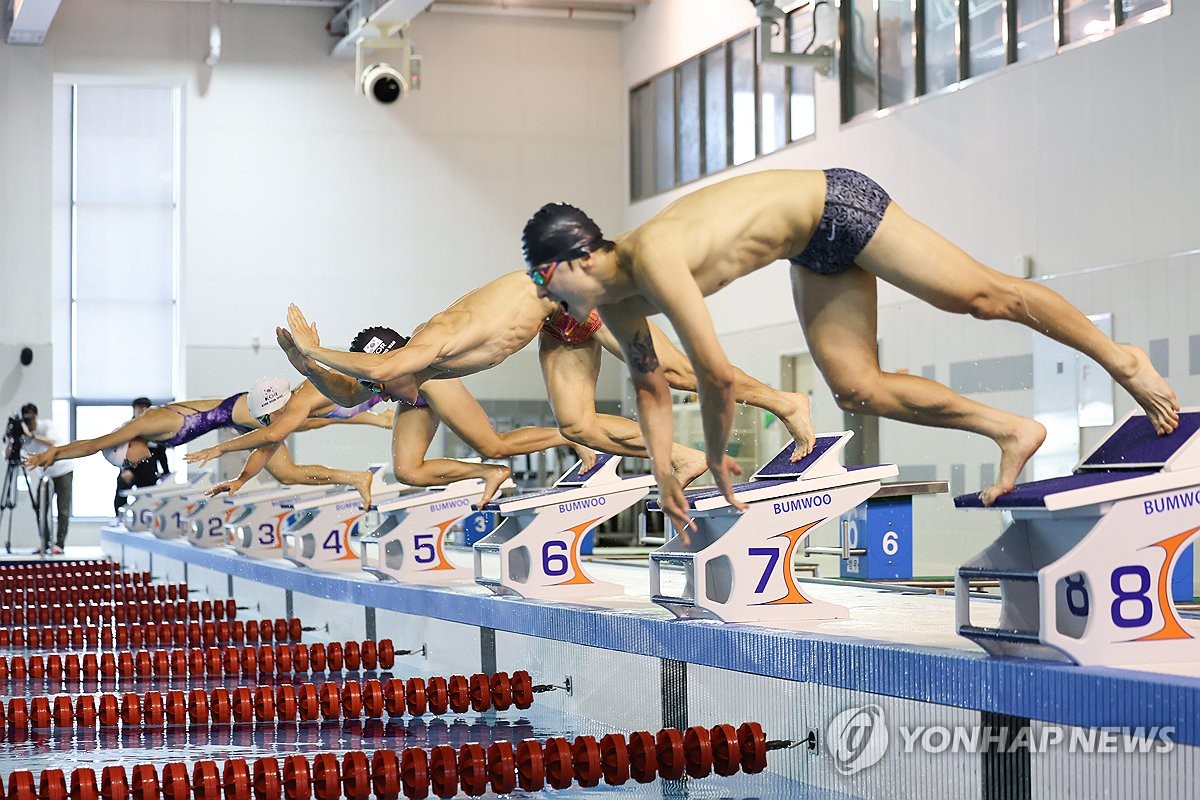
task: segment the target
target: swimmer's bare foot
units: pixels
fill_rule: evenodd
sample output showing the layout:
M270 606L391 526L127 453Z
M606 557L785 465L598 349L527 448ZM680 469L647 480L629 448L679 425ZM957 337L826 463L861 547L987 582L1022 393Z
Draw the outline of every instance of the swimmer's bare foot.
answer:
M577 443L569 442L570 445L582 463L582 472L587 473L595 466L597 459L596 453L593 449Z
M478 505L481 509L492 500L499 488L510 476L511 470L507 467L496 465L489 469L483 479L485 483L484 491Z
M362 499L364 511L369 510L371 505L371 492L374 475L369 471L351 473L355 476L351 483Z
M700 451L676 445L673 449L672 458L672 469L676 478L682 486L687 486L707 471L707 462L705 454Z
M1020 422L1013 431L997 440L1001 450L1001 458L998 477L995 483L979 493L985 507L992 505L998 497L1012 489L1023 467L1044 441L1046 434L1044 426L1032 419L1020 417Z
M1178 427L1180 406L1176 394L1157 371L1145 352L1136 346L1121 344L1121 348L1135 359L1134 367L1124 375L1113 375L1119 384L1128 391L1133 398L1145 411L1149 420L1159 435L1169 434Z
M806 393L794 393L788 392L780 394L793 404L793 411L779 415L781 420L796 444L791 457L791 462L799 461L811 452L816 442L811 419L810 399Z

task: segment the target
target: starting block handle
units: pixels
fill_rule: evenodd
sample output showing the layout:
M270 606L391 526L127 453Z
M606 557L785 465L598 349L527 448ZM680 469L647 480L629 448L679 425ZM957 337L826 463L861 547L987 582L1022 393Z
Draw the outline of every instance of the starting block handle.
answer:
M850 547L849 520L843 519L840 526L840 534L841 544L840 548L816 546L806 546L804 552L806 557L813 555L837 555L844 561L848 561L851 556L859 556L866 555L868 551L864 548L854 548Z

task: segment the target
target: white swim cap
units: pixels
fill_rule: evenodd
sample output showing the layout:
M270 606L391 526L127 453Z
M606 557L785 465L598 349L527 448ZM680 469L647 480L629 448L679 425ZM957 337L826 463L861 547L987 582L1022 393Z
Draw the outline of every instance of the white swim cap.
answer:
M291 396L291 390L288 383L285 379L276 377L269 377L257 380L251 386L248 393L247 403L251 416L257 418L274 412L282 408Z
M123 466L129 446L128 442L109 448L104 448L101 452L106 461L119 468Z

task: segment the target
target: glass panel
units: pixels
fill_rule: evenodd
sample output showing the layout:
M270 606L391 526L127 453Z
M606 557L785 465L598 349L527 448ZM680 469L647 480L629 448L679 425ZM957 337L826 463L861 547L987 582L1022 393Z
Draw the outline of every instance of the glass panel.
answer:
M1123 3L1122 8L1125 24L1134 21L1134 18L1148 11L1167 7L1167 0L1122 0Z
M1054 7L1053 0L1017 0L1017 61L1033 60L1055 52L1057 48L1054 29Z
M1074 42L1112 29L1112 9L1111 0L1062 0L1063 16L1063 44Z
M77 201L92 203L148 203L168 205L173 203L174 171L174 89L158 87L117 87L81 86L77 89Z
M113 300L171 300L173 296L173 209L161 207L76 206L76 301Z
M795 141L815 134L814 68L807 66L790 67L790 126L791 141ZM790 49L794 52L807 52L814 44L814 35L811 14L799 11L789 15L787 23L791 26Z
M64 397L70 393L70 311L72 234L71 229L71 155L73 87L66 84L57 84L53 88L52 137L52 180L51 305L53 393ZM60 418L65 424L66 416Z
M653 194L654 142L653 128L654 116L653 87L648 84L632 91L630 97L631 177L631 195L635 200Z
M725 47L723 46L701 55L701 66L704 78L704 115L705 137L704 172L710 174L728 167L728 123L726 65Z
M915 67L913 37L913 13L909 0L880 0L880 24L879 39L881 84L881 108L887 108L911 99L915 96Z
M676 186L675 153L675 78L673 70L656 77L653 81L655 101L654 146L654 163L655 187L657 191L663 191Z
M760 154L772 153L787 144L787 89L786 85L787 67L779 64L759 64ZM771 46L774 51L783 51L787 45L786 36L782 26L776 26Z
M732 93L733 105L732 113L733 151L733 165L745 163L755 158L756 142L755 43L750 32L731 41L730 46Z
M925 7L925 92L933 92L958 82L957 37L957 10L954 0L927 0Z
M75 460L72 490L74 516L111 518L114 512L113 506L118 470L98 455ZM89 439L104 435L131 419L131 409L126 401L120 405L104 406L77 406L75 422L78 439ZM64 424L60 432L66 431Z
M679 179L681 183L691 182L701 176L700 59L694 58L679 67Z
M852 0L849 10L850 20L848 55L851 66L850 78L852 82L850 99L851 107L844 116L848 119L862 113L878 110L877 79L877 27L874 0Z
M1003 36L1004 24L1004 6L1002 0L968 0L969 76L981 75L1004 66L1007 61Z
M76 305L75 397L91 399L126 399L134 382L138 387L135 393L155 397L172 397L173 359L173 306L169 303L93 302Z

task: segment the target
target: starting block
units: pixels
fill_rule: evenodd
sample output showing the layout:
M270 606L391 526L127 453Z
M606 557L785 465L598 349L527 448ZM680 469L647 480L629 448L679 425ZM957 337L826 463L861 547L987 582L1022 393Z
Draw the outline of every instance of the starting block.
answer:
M371 526L368 521L368 509L364 509L361 498L356 491L350 490L281 504L280 508L290 511L283 534L282 556L296 564L318 570L340 572L362 570L359 547L360 538ZM375 481L372 490L372 509L402 493L413 491L413 487L400 483L383 483L381 467L373 467Z
M121 521L126 529L133 532L146 532L151 528L155 515L161 511L169 500L178 495L193 493L197 490L206 490L213 485L214 477L212 471L203 471L192 475L183 484L172 481L147 487L136 487L124 490L122 494L132 499L121 511Z
M498 594L550 600L579 601L590 598L623 594L623 588L616 584L594 580L583 570L580 551L585 535L600 524L645 498L655 483L652 474L622 478L616 473L621 457L599 453L596 464L586 473L582 473L582 462L578 462L549 489L516 495L487 505L483 510L497 512L503 517L497 528L474 545L475 582Z
M994 544L959 568L956 578L956 621L959 633L991 654L1067 661L1089 665L1143 665L1200 660L1200 643L1182 623L1175 609L1171 588L1173 573L1186 573L1186 594L1191 597L1191 543L1200 531L1200 409L1186 409L1175 432L1160 438L1142 413L1131 414L1113 427L1099 444L1083 457L1071 475L1019 485L990 507L1010 513L1012 520ZM992 579L1000 582L1001 612L997 628L972 625L968 580ZM955 498L957 508L982 508L978 494Z
M678 533L650 555L650 598L680 618L714 619L726 622L759 622L772 624L848 617L847 608L811 598L798 588L794 572L794 557L809 533L824 521L837 518L879 492L882 479L898 475L897 467L890 464L847 468L840 464L840 454L853 434L846 432L818 436L813 451L798 463L789 461L795 444L790 442L746 483L734 485L735 496L750 506L742 513L730 505L716 488L703 488L685 492L696 528L686 545ZM682 596L663 595L661 588L662 564L682 564L687 578ZM662 510L656 501L650 502L650 510Z
M384 520L377 529L360 539L360 551L363 569L385 580L414 583L441 583L458 580L473 580L474 572L455 566L444 555L444 540L450 528L471 514L483 496L484 482L479 479L467 479L430 490L403 495L377 506ZM501 490L514 487L509 479L501 486Z
M191 524L209 506L210 500L205 494L212 484L197 484L189 486L187 491L170 496L163 505L155 510L150 525L150 531L159 539L175 539L183 537Z
M219 543L229 545L242 554L255 558L268 559L282 558L282 533L287 519L292 512L291 505L297 502L329 493L333 486L282 486L277 488L242 493L222 498L225 509L224 523L212 537Z

